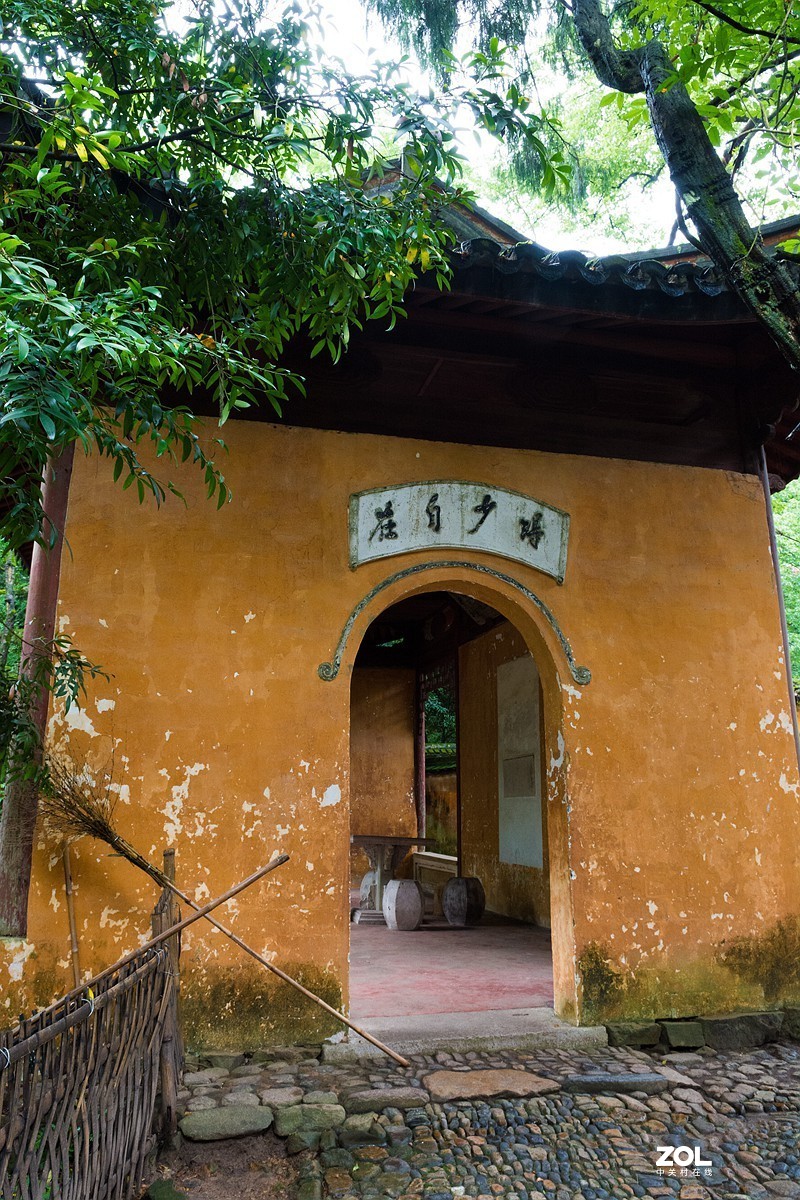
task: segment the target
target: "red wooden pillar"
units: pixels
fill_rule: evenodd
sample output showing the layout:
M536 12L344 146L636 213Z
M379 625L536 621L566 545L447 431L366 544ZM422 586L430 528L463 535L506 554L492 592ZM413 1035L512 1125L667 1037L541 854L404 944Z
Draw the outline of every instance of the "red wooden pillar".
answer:
M417 667L416 674L415 699L415 726L414 759L415 780L414 789L418 837L426 837L426 785L425 752L426 739L425 730L425 701L426 695L421 671Z
M46 540L51 530L57 535L49 549L34 544L25 621L21 673L29 679L35 676L38 658L47 653L54 635L63 539L75 447L71 445L48 462L42 479L42 505L48 519L43 534ZM32 849L38 806L38 789L34 781L13 778L7 783L0 821L0 936L25 936L27 929L27 905L30 882ZM40 740L38 756L40 762L45 734L50 693L46 686L40 686L33 696L30 714ZM10 755L13 764L13 746Z

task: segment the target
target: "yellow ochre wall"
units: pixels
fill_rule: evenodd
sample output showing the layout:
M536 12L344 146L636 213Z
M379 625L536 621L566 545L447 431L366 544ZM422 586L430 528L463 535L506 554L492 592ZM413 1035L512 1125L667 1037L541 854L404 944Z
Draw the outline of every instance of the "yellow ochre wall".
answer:
M763 499L757 479L697 469L241 423L228 425L225 471L235 499L218 513L190 469L175 469L188 506L170 500L159 512L111 484L108 464L96 458L76 462L60 606L60 628L112 676L92 684L84 709L54 718L54 736L101 765L114 753L120 830L149 856L176 845L179 879L199 900L220 893L279 850L292 860L230 906L229 920L244 938L333 999L347 1000L350 675L360 638L378 612L415 591L458 589L492 605L515 624L536 659L542 681L556 1007L567 1019L589 1021L612 1014L687 1013L800 1000L778 947L798 942L798 780ZM491 555L430 551L349 569L347 516L350 493L400 482L449 478L514 488L570 512L571 531L565 583ZM219 934L195 926L184 936L183 992L189 1043L246 1045L291 1036L304 1040L326 1031L313 1010L273 987ZM83 967L100 968L143 940L156 893L146 877L88 841L74 850L75 897ZM35 861L28 942L6 942L0 962L4 1004L11 1020L24 1001L44 1000L68 981L67 918L60 861L42 842ZM516 579L549 609L593 681L578 687L557 636L541 609L510 582L456 564L468 561ZM410 565L441 564L389 583L356 614L335 679L320 678L352 611L377 586Z
M499 860L499 823L497 669L500 665L523 656L528 652L523 638L513 626L505 624L463 645L459 653L459 758L461 781L461 845L463 874L480 878L486 892L487 908L495 913L545 926L550 925L547 825L543 820L543 870Z
M350 828L352 833L412 836L417 835L417 820L414 796L414 729L415 673L409 669L359 669L352 672L350 730ZM369 861L363 849L354 847L351 856L352 879L356 884L369 868Z

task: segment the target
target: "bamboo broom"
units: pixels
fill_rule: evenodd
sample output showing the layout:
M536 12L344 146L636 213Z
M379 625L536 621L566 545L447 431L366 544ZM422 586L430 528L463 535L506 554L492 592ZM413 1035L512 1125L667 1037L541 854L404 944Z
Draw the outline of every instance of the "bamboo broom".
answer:
M108 844L115 852L148 875L162 888L168 889L197 913L200 907L157 867L144 857L115 829L113 821L115 804L108 791L77 775L71 762L57 756L48 756L48 782L41 798L41 808L47 833L55 840L66 846L87 835ZM402 1066L409 1067L408 1061L264 957L214 916L209 914L204 918L267 970L295 989Z

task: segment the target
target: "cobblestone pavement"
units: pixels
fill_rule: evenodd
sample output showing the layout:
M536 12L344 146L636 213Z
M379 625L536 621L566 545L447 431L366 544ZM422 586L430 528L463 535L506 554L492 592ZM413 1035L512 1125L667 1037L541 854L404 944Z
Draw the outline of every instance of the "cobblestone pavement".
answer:
M503 1052L414 1056L409 1070L375 1059L348 1065L321 1061L312 1050L284 1052L281 1060L215 1067L187 1074L182 1099L194 1122L224 1117L272 1110L274 1129L300 1157L300 1200L334 1197L343 1200L448 1200L460 1196L486 1199L548 1196L555 1200L617 1200L624 1197L677 1197L682 1200L800 1197L800 1045L776 1044L749 1051L682 1053L661 1057L634 1050ZM436 1099L461 1090L474 1093L491 1077L505 1098ZM484 1069L504 1072L500 1077L475 1076ZM188 1136L215 1136L199 1133L183 1121Z

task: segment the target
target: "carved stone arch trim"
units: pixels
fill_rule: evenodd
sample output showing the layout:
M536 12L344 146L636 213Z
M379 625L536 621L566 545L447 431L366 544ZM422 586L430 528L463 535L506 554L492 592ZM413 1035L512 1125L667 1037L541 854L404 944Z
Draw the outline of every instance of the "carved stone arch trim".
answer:
M573 679L578 684L584 686L590 683L592 676L588 667L577 665L570 643L549 607L533 592L511 576L481 564L463 561L444 560L418 564L395 573L381 581L355 606L344 626L331 661L321 663L318 668L318 676L325 682L337 679L349 637L358 618L377 596L390 586L404 579L413 577L432 570L458 570L488 576L510 586L518 592L542 614L558 640Z

